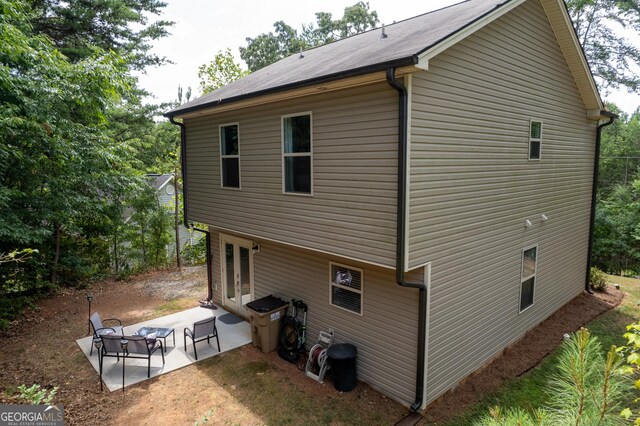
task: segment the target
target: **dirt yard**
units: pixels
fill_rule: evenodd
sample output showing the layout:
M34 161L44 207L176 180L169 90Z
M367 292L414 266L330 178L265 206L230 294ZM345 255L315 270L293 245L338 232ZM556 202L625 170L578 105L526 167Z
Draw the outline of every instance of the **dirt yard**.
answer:
M105 281L97 283L87 290L65 290L40 302L37 308L29 311L2 336L3 346L0 356L0 402L16 403L15 389L18 385L38 383L47 388L59 387L55 402L64 404L66 422L71 425L132 423L153 425L202 423L251 425L270 424L393 424L407 414L406 408L360 383L355 391L343 394L335 391L330 382L320 385L305 377L300 368L282 360L274 353L264 355L250 345L126 388L126 392L100 392L98 377L74 340L87 335L88 304L85 296L90 291L94 297L92 308L105 317L119 317L126 325L193 307L206 296L206 272L201 266L177 271L154 272L126 281ZM441 423L454 417L476 402L481 395L496 389L509 379L523 374L556 347L567 330L575 329L620 302L623 293L613 290L595 297L583 294L526 336L524 341L507 350L491 364L430 406L427 411L427 421Z

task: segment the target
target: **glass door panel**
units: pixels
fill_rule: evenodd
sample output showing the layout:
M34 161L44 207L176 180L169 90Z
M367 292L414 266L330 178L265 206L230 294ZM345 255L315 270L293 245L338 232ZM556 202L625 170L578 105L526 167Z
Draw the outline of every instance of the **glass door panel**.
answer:
M234 245L229 243L225 243L225 271L226 269L225 283L226 297L227 301L233 302L235 305L235 281L235 270L234 249Z
M241 300L242 306L251 301L252 286L251 285L250 260L250 248L241 246L239 248L240 254L239 258L240 262L240 290Z
M223 297L224 305L242 316L246 316L246 310L243 306L254 299L253 270L252 260L253 262L252 242L250 241L228 236L221 235L222 245L221 261L222 265Z

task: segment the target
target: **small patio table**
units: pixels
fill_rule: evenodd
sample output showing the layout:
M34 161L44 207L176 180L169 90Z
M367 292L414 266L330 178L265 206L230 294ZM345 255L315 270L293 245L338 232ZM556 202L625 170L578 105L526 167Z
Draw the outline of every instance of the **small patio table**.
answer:
M173 328L153 327L143 327L137 330L135 334L141 336L147 337L150 334L155 333L157 338L162 338L164 342L164 349L165 353L167 352L166 339L169 335L173 335L173 344L175 348L175 334Z

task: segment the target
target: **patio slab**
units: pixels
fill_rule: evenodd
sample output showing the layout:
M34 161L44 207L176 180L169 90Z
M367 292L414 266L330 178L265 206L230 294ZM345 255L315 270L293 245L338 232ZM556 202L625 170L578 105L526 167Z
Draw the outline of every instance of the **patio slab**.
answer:
M151 378L158 376L239 347L251 342L251 332L249 323L245 321L221 321L220 317L227 314L226 318L234 319L234 316L220 307L216 310L199 307L124 327L125 335L131 335L143 327L157 327L174 328L174 336L167 336L166 341L165 365L162 364L162 357L158 351L151 356ZM183 342L183 331L185 327L193 328L193 323L212 316L217 316L216 324L218 331L220 343L220 353L214 338L209 346L206 341L197 343L198 360L196 361L193 352L193 346L190 339L187 339L187 348L186 353ZM103 380L107 388L111 391L122 389L122 360L106 357L103 363ZM127 358L125 362L125 386L127 386L147 380L147 360ZM99 373L99 363L95 348L89 356L92 343L92 336L87 336L76 341L97 373Z

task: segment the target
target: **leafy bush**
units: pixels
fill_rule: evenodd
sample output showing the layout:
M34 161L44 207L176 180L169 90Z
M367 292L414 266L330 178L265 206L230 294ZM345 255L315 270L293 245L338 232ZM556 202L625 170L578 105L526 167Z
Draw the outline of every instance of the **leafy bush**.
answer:
M607 286L606 279L606 274L602 271L596 267L592 267L590 271L590 284L593 289L601 292L605 291Z
M188 244L183 247L181 253L183 260L187 263L193 265L200 265L206 263L206 238L201 238L197 243L193 244Z
M42 387L38 384L34 384L28 388L25 384L18 386L19 396L20 400L30 404L38 405L43 404L48 405L52 405L53 399L57 392L58 388L56 387L50 390L40 388Z
M627 374L635 380L634 384L636 389L640 389L640 379L638 379L638 375L640 372L640 321L627 326L627 333L624 334L624 337L627 341L627 345L619 349L626 357L625 373ZM622 414L628 421L632 416L636 417L634 425L640 425L640 412L636 409L634 413L630 408L626 408L622 412ZM633 400L637 403L639 399Z

